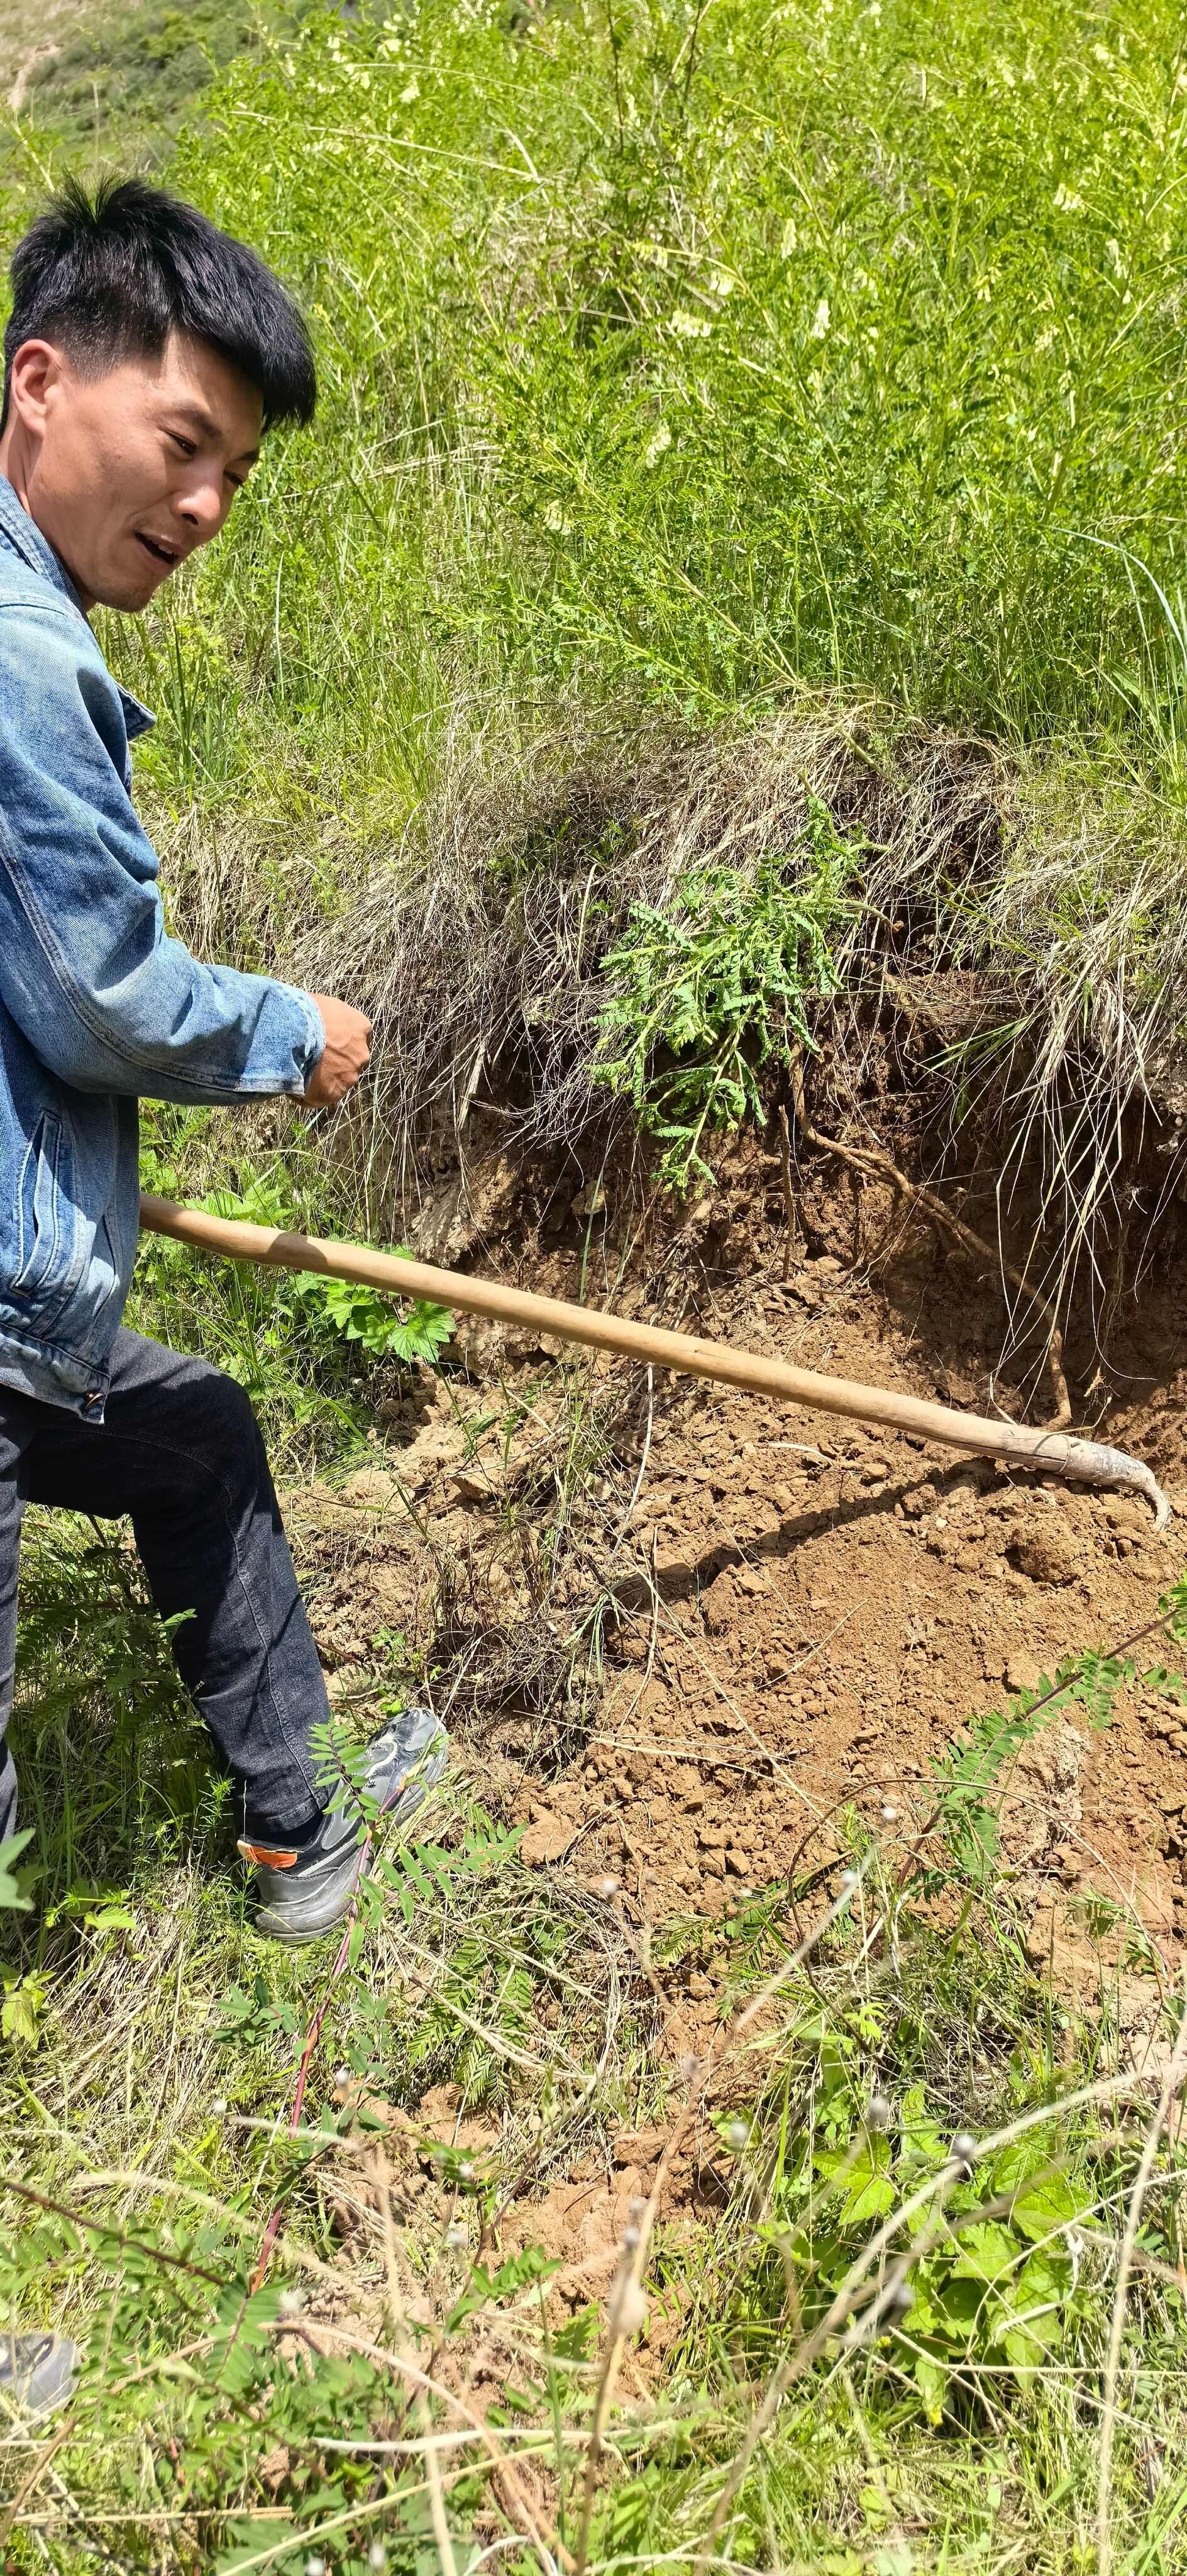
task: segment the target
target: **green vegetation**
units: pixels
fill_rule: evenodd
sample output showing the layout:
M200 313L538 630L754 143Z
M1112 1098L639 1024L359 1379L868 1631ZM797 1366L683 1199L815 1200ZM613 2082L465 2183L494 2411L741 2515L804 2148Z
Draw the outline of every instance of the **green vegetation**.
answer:
M637 688L702 718L814 688L883 692L918 711L1032 738L1142 720L1134 676L1166 712L1179 661L1139 562L1174 596L1187 457L1180 418L1182 249L1176 212L1185 92L1175 12L1066 9L918 8L906 1L769 12L732 0L697 21L678 7L639 6L611 24L568 10L521 22L431 5L367 31L324 20L223 87L176 175L306 286L318 324L327 398L323 430L270 459L230 544L195 580L208 664L171 654L169 610L143 666L175 714L158 766L177 789L244 785L267 742L289 781L378 817L424 778L425 726L458 691Z
M91 1549L75 1567L71 1607L87 1646L66 1704L46 1609L26 1642L43 1689L25 1750L57 1803L66 1728L96 1728L107 1813L65 1807L74 1885L40 1893L41 1953L6 1997L5 2118L21 2132L20 2221L4 2241L4 2296L87 2322L90 2356L38 2530L53 2566L81 2569L104 2533L126 2566L281 2567L436 2568L426 2442L438 2425L440 2489L460 2569L496 2531L534 2530L592 2570L687 2563L717 2535L733 2566L868 2571L1096 2567L1101 2405L1117 2411L1114 2482L1104 2499L1119 2566L1172 2568L1187 2486L1173 2453L1184 2351L1177 2210L1184 2149L1168 2136L1138 2177L1179 2012L1138 1929L1095 1909L1125 1972L1105 1978L1096 2012L1074 2019L1027 1966L1008 1887L984 1866L1008 1730L1036 1722L1030 1702L1008 1715L975 1778L959 1744L936 1772L930 1830L904 1859L847 1818L831 1865L743 1899L720 1926L673 1923L648 1957L621 1908L520 1868L513 1843L464 1791L416 1853L384 1851L341 1978L251 1947L207 1816L186 1821L176 1789L177 1694L120 1568ZM585 2169L592 2195L607 2144L655 2124L674 2144L699 2110L703 2143L647 2256L645 2300L630 2304L636 2229L617 2246L618 2284L582 2279L557 2307L574 2253L489 2252L485 2225L523 2189ZM583 2459L617 2315L659 2373L617 2410L583 2552ZM708 1967L721 2017L705 2058L678 2064L665 2033ZM1139 2223L1123 2381L1109 2357L1119 2230L1131 2206ZM1054 1697L1086 1693L1102 1720L1127 1668L1086 1657L1050 1685ZM1156 2072L1133 2070L1123 2027L1142 1993ZM482 2351L493 2459L475 2441L466 2397ZM472 2122L459 2144L429 2087L453 2080ZM297 2055L322 2015L310 2091L291 2121ZM32 2523L9 2538L16 2568L36 2565ZM87 1884L85 1859L98 1848L123 1876ZM1187 1592L1164 1604L1172 1636L1187 1633Z
M328 1278L230 1262L213 1264L168 1238L148 1236L142 1245L129 1317L132 1326L178 1347L199 1347L249 1392L283 1470L315 1457L346 1458L364 1442L376 1408L399 1380L390 1363L434 1362L452 1333L452 1319L439 1306L417 1299L406 1310L371 1290ZM283 1153L233 1164L235 1185L227 1186L227 1148L236 1134L211 1110L181 1110L157 1104L146 1107L142 1128L141 1177L145 1189L171 1196L182 1194L209 1213L273 1230L341 1232L342 1196L330 1198L315 1136L300 1118L293 1119ZM202 1186L219 1165L225 1177L222 1187Z
M40 157L47 143L85 165L116 158L122 166L160 162L181 119L193 115L204 90L230 62L289 32L306 12L277 0L187 0L181 6L161 7L156 0L135 0L129 8L114 8L105 0L68 8L54 0L36 24L11 0L0 14L0 62L7 62L18 149L4 155L11 168Z
M798 781L868 841L862 947L898 980L952 966L989 987L1012 1038L971 1088L996 1090L1007 1141L1049 1130L1047 1220L1074 1251L1108 1217L1123 1111L1179 1067L1187 912L1181 740L1182 254L1177 217L1186 98L1174 12L1051 8L876 7L634 6L625 14L468 12L429 4L371 25L316 18L215 87L172 163L179 184L258 242L305 293L317 330L325 398L318 431L270 450L225 544L112 650L165 720L139 766L184 921L248 958L303 955L315 920L339 980L377 979L356 927L361 886L390 921L407 897L428 924L386 1032L384 1082L422 1046L422 992L457 988L457 956L424 951L449 909L422 899L447 847L460 911L519 943L526 892L504 850L523 843L516 787L589 758L610 727L639 761L606 755L597 832L609 897L568 967L587 983L626 923L614 893L634 893L638 774L665 730L685 763L668 788L691 811L709 727L754 749L783 802ZM969 836L936 825L979 756L963 747L921 800L913 725L923 718L997 740ZM728 821L691 866L751 869L783 843L756 814L749 840ZM561 966L544 979L544 1007L566 1031L589 999L554 1000ZM490 1023L454 1010L451 1052L476 1051ZM489 782L489 838L467 824L473 771ZM530 1058L534 1023L516 1002L510 1043Z
M1159 0L478 8L444 0L355 21L252 13L250 43L203 87L168 169L211 213L251 237L303 291L325 388L318 430L271 446L225 540L137 629L107 639L124 677L161 710L137 758L178 921L204 946L341 981L376 1006L380 1104L366 1136L266 1113L233 1133L221 1118L155 1113L145 1179L263 1222L357 1235L394 1231L410 1140L429 1105L462 1124L484 1066L527 1093L535 1142L569 1141L618 1097L685 1184L765 1101L764 1078L810 1047L835 989L957 964L992 994L989 1035L955 1046L952 1097L976 1097L988 1063L1047 1117L1098 1119L1103 1190L1117 1102L1178 1061L1186 951L1182 566L1185 67L1178 16ZM1102 1986L1093 2009L1065 2010L1029 1963L994 1824L1017 1745L1071 1697L1101 1714L1120 1670L1090 1662L956 1727L916 1840L871 1840L854 1815L808 1855L801 1878L741 1898L723 1926L680 1921L647 1943L612 1889L599 1899L524 1866L486 1806L481 1765L434 1811L434 1841L383 1855L342 1975L255 1946L229 1868L225 1799L125 1549L90 1528L31 1519L17 1746L32 1841L7 1851L0 2115L11 2165L1 2291L21 2319L78 2332L88 2360L62 2448L0 2453L0 2533L18 2575L51 2567L829 2570L829 2576L1163 2575L1181 2556L1183 2163L1159 2093L1181 2017L1140 1927L1086 1906ZM251 1391L283 1474L375 1457L380 1410L436 1363L443 1319L365 1293L144 1247L132 1320L226 1365ZM83 18L34 78L9 144L15 210L46 165L164 151L184 98L248 36L230 7ZM651 2246L618 2229L615 2270L574 2293L537 2252L498 2260L486 2223L583 2157L594 2175L624 2131L669 2135L704 2107L711 2134ZM594 1607L554 1634L550 1585L584 1545L574 1490L603 1478L627 1520L642 1448L618 1444L575 1379L563 1436L508 1524L536 1580L537 1676L596 1662L628 1551L586 1565ZM371 1638L359 1728L424 1679L390 1631ZM720 2011L702 2057L677 2036L693 1977ZM454 2083L479 2147L425 2092Z
M794 1049L812 1046L806 1005L830 996L838 982L827 939L840 915L842 886L857 854L839 840L827 809L811 800L803 849L760 861L753 885L736 870L715 869L679 879L665 905L635 904L625 934L601 961L609 993L599 1012L602 1052L594 1072L614 1092L629 1096L641 1126L666 1145L658 1176L668 1186L686 1190L693 1175L714 1179L701 1147L706 1132L763 1116L761 1075L773 1063L787 1069Z

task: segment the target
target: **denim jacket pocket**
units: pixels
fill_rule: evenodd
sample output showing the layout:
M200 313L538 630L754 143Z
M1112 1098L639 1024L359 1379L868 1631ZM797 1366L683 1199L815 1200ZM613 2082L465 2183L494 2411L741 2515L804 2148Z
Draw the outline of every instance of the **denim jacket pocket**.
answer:
M17 1229L16 1264L9 1293L39 1305L57 1288L66 1291L74 1232L74 1213L70 1188L71 1170L70 1140L63 1118L49 1108L41 1113L20 1163L16 1207Z

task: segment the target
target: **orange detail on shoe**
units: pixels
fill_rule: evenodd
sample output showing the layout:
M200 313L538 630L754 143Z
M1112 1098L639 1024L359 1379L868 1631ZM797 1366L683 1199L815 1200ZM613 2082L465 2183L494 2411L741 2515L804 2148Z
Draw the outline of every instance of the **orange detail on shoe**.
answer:
M265 1866L281 1870L293 1867L297 1863L298 1853L294 1848L276 1848L239 1840L237 1847L242 1859L257 1866Z

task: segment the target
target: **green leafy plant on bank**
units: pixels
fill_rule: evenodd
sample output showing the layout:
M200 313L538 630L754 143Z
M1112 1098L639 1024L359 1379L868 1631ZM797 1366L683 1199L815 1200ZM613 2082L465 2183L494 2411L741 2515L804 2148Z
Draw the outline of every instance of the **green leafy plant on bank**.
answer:
M31 1839L31 1829L27 1828L0 1843L0 1908L28 1911L31 1901L24 1889L15 1865Z
M276 1275L282 1277L306 1324L325 1339L359 1345L369 1356L395 1358L408 1364L419 1359L435 1366L454 1329L450 1312L432 1300L409 1300L406 1314L392 1313L397 1301L365 1283L342 1280L312 1271L285 1271L275 1274L265 1264L235 1263L234 1270L248 1272L263 1294ZM307 1211L296 1203L285 1167L279 1160L263 1173L253 1176L242 1190L215 1190L195 1202L207 1214L276 1231L300 1230L307 1221ZM407 1257L406 1247L394 1247L397 1257Z
M975 1718L931 1768L937 1794L936 1817L949 1857L971 1886L988 1887L1001 1865L999 1822L989 1800L1006 1767L1058 1708L1083 1707L1094 1730L1109 1725L1118 1691L1131 1685L1187 1706L1187 1676L1159 1660L1147 1667L1134 1652L1123 1649L1103 1654L1091 1649L1057 1664L1054 1680L1041 1674L1034 1685L1011 1694L1007 1714L991 1711ZM1177 1641L1187 1640L1187 1582L1180 1582L1161 1601L1159 1631Z
M393 1312L394 1299L366 1284L301 1273L295 1275L295 1290L315 1324L377 1358L392 1358L408 1364L418 1360L435 1366L454 1331L451 1312L432 1300L412 1299L404 1316Z
M1083 2225L1094 2220L1099 2190L1065 2137L1054 2149L1047 2124L1026 2125L1038 2097L1033 2063L1019 2052L994 2124L1008 2131L1012 2106L1025 2133L982 2154L975 2138L953 2140L923 2082L908 2083L896 2099L869 2089L870 2038L890 2036L880 2015L862 2040L828 2014L801 2024L796 2045L807 2053L800 2081L784 2079L775 2104L751 2124L744 2164L764 2195L757 2270L745 2300L753 2329L762 2310L762 2288L794 2271L802 2328L811 2331L841 2291L865 2243L898 2204L919 2202L917 2223L870 2276L856 2313L877 2296L914 2235L918 2251L894 2285L875 2342L890 2371L906 2374L930 2423L981 2402L990 2386L1013 2374L1020 2391L1043 2369L1068 2362L1093 2318L1095 2303L1082 2273ZM812 2102L812 2122L785 2119L796 2098Z
M364 1284L205 1254L165 1236L143 1234L129 1320L177 1346L198 1348L247 1390L273 1442L332 1453L360 1445L371 1422L367 1406L380 1392L379 1371L391 1364L437 1366L454 1327L449 1311L429 1300L398 1301ZM277 1230L337 1235L344 1227L306 1133L298 1125L285 1153L240 1165L233 1185L205 1188L212 1143L208 1114L156 1107L146 1115L140 1179L147 1190L194 1205L213 1215Z
M713 1182L703 1143L707 1135L762 1115L762 1072L790 1062L793 1049L813 1049L809 1009L838 988L829 942L846 910L845 890L860 845L842 839L826 807L812 799L803 842L790 857L765 857L753 879L724 867L685 875L666 906L636 903L626 931L602 962L607 994L600 1008L601 1050L595 1076L615 1094L629 1099L643 1127L665 1146L659 1174L664 1185L683 1192L695 1177Z

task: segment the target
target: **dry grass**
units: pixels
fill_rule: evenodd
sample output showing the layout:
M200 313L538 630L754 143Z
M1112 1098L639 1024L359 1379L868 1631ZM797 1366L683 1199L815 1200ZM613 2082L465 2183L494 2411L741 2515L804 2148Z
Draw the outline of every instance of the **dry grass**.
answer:
M493 1102L509 1146L576 1150L588 1164L590 1134L629 1123L596 1080L607 986L600 965L639 901L664 908L693 871L724 867L752 877L763 858L794 850L812 798L821 800L855 850L851 913L836 942L842 992L815 1015L838 1052L837 1090L858 1108L872 1030L889 1031L908 1078L928 1092L939 1177L944 1144L973 1111L995 1144L1003 1225L1016 1198L1030 1236L1022 1266L1055 1304L1064 1305L1078 1273L1094 1278L1101 1243L1122 1215L1122 1166L1138 1134L1174 1113L1184 1074L1181 1020L1187 853L1179 820L1122 772L1049 753L1020 760L977 738L895 719L880 705L818 706L696 736L616 710L594 723L573 713L517 737L453 733L437 788L398 848L373 861L356 898L306 942L300 971L364 1001L377 1023L377 1071L356 1143L371 1202L415 1208L429 1170L463 1161L471 1108Z

